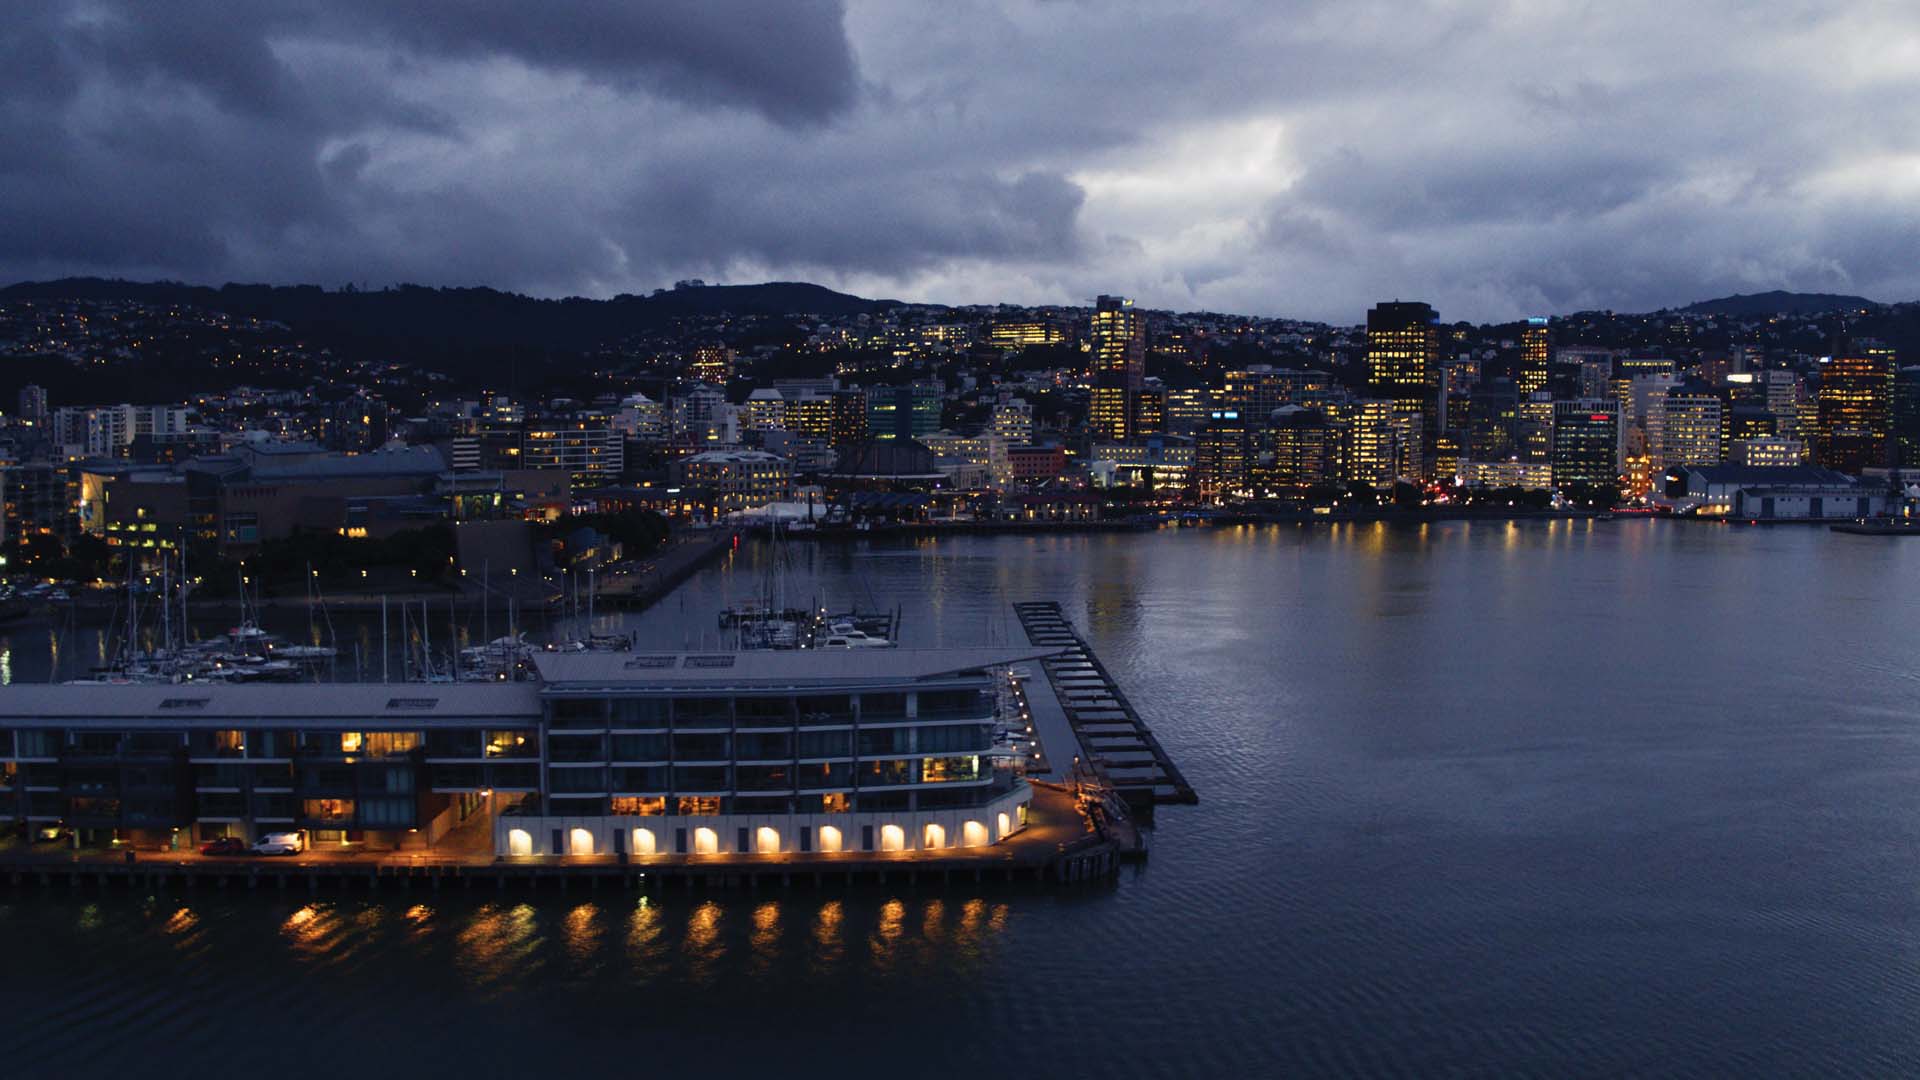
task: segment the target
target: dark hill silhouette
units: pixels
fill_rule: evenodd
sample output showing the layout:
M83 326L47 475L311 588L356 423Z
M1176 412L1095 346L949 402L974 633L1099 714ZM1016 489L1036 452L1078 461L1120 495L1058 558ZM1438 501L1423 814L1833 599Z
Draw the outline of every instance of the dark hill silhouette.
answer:
M435 288L402 285L380 290L326 290L316 286L225 285L218 288L163 282L151 283L91 278L21 283L0 290L0 299L72 299L180 303L284 323L297 332L346 343L426 346L441 350L475 348L522 348L578 350L658 327L680 316L729 313L741 316L842 316L882 310L898 302L867 300L808 283L780 282L750 285L684 287L647 296L623 295L608 299L539 299L488 288Z
M1800 293L1777 290L1755 294L1738 294L1691 304L1679 310L1685 313L1742 317L1755 317L1779 314L1810 315L1880 309L1885 305L1859 296L1817 293Z

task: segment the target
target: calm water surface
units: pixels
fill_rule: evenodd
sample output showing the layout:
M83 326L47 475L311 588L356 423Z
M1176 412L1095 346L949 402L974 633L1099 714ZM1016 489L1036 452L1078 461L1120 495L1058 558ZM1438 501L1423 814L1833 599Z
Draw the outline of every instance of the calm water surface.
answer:
M624 894L269 895L0 893L9 1074L105 1074L186 1059L294 1076L698 1069L702 1075L971 1075L1015 1069L1078 1076L1521 1073L1561 1075L1906 1074L1920 1069L1920 544L1801 531L1620 522L1166 531L1142 536L974 539L903 546L789 547L791 598L902 607L908 646L1000 643L1018 636L1011 601L1057 598L1092 641L1202 794L1199 807L1162 809L1152 863L1107 887L1069 893L1002 887L650 898ZM711 645L716 608L758 591L769 553L751 545L633 624L653 646ZM0 642L13 671L45 671L45 646L26 631Z

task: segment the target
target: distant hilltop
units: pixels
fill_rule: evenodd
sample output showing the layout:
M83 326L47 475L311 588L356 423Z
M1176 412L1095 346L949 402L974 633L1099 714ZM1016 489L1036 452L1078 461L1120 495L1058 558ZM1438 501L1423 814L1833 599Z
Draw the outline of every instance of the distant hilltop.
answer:
M1886 305L1858 296L1817 293L1801 293L1776 290L1754 294L1739 294L1695 303L1679 309L1682 313L1747 317L1781 314L1812 315L1838 312L1880 309Z
M539 299L488 288L435 288L407 285L372 290L229 284L217 288L168 282L149 283L97 278L69 278L0 287L0 301L42 299L179 303L361 340L424 341L444 345L527 346L547 348L582 348L662 326L678 317L715 315L843 317L898 307L898 301L863 299L810 283L780 282L746 285L707 285L690 281L646 296L625 294L608 299Z

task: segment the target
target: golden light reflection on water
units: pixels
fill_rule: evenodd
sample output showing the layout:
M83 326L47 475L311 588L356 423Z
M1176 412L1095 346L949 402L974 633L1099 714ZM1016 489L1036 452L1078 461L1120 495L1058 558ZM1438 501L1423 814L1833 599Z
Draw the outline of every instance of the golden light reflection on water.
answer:
M724 958L726 951L720 932L724 910L719 903L709 900L700 904L690 913L685 938L685 953L689 962L692 976L698 982L710 982L714 977L718 963Z
M778 958L781 931L780 918L780 907L777 901L769 900L757 905L752 916L752 932L750 940L755 970L761 972L770 971Z
M890 969L894 964L903 934L903 925L905 906L902 901L895 899L884 903L879 911L877 925L868 940L870 958L875 968Z
M626 942L629 959L636 970L652 970L660 964L667 952L664 936L664 925L659 910L645 897L641 897L629 917Z
M281 925L281 934L293 951L312 960L327 956L335 947L341 920L331 904L309 903L291 912Z
M541 944L537 912L530 904L522 903L509 908L488 904L477 910L456 936L456 954L458 962L472 984L484 993L501 993L515 986L518 981L531 977L540 963L538 952Z
M815 917L812 931L813 945L812 966L816 972L837 967L844 958L845 953L842 930L845 914L843 902L834 899L822 905Z
M604 929L598 906L588 901L575 906L562 921L562 936L565 949L577 973L599 966Z
M164 931L171 935L179 935L187 933L195 929L200 922L199 918L190 908L180 907L170 916L164 926Z
M938 945L945 937L945 905L940 899L930 899L925 904L922 925L922 936L929 945Z

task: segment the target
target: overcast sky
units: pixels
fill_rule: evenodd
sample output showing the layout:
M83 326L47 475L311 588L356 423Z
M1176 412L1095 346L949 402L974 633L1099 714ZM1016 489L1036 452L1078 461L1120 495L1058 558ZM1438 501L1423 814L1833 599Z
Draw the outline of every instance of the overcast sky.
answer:
M1920 4L1837 0L1214 0L1186 14L1161 1L616 0L539 4L518 0L9 0L0 23L0 280L80 273L222 281L484 284L548 295L642 292L687 276L725 282L808 279L866 295L946 302L1082 302L1100 291L1130 294L1149 307L1221 310L1356 322L1377 298L1427 299L1447 318L1489 320L1600 307L1640 311L1732 292L1784 288L1913 300L1920 287Z

